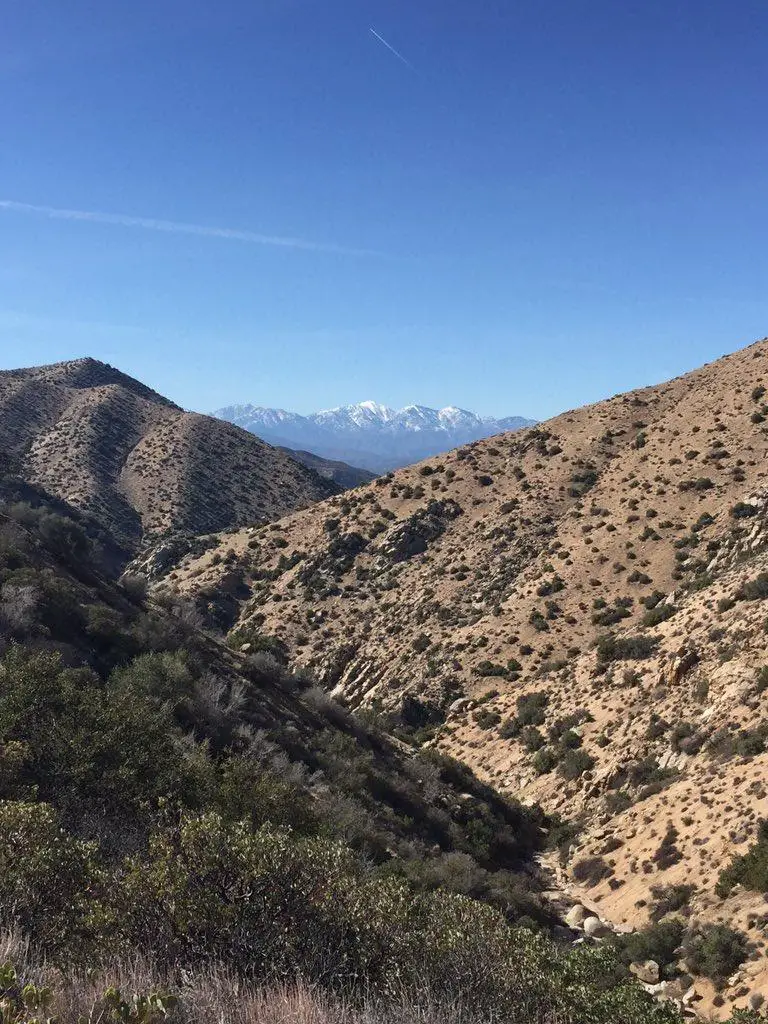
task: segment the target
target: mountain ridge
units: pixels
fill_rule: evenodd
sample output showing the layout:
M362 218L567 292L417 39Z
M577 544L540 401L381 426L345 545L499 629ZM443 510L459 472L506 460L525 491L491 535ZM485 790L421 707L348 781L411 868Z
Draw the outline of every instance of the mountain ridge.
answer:
M108 364L88 357L42 366L0 371L0 446L20 476L101 522L127 549L135 551L146 540L174 530L201 533L272 518L341 490L333 480L241 429L224 421L187 411L145 385Z
M535 421L516 416L501 418L483 417L453 405L438 409L415 404L396 409L370 399L359 403L322 410L306 416L286 410L243 404L218 409L213 415L234 423L274 444L311 451L326 458L340 460L379 473L398 468L480 438L532 425Z

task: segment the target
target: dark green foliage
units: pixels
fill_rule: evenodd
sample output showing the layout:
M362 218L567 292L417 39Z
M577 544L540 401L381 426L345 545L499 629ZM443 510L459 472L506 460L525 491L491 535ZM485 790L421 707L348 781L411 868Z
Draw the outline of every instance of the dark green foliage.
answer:
M730 513L731 517L735 519L740 519L753 517L758 511L757 507L751 504L743 502L738 502L731 508Z
M610 866L603 857L595 856L591 856L579 860L575 862L571 870L574 879L578 882L591 887L596 885L602 880L610 876L612 873Z
M597 645L597 659L599 665L606 665L614 661L629 660L641 660L651 656L658 644L658 639L642 635L617 637L615 634L609 633L598 638Z
M501 715L496 711L483 708L476 711L474 716L476 724L482 729L487 730L498 724L501 720Z
M557 766L559 759L557 752L552 747L543 747L533 756L532 763L535 771L539 774L546 774L550 772Z
M699 929L687 937L683 949L685 960L694 973L707 977L719 987L723 986L728 977L746 960L749 953L749 947L744 934L723 924L713 924Z
M721 871L717 885L717 891L720 896L726 897L737 883L750 890L760 892L768 892L768 819L764 819L759 822L756 841L745 854L735 857L731 864Z
M676 613L677 609L674 605L663 604L659 604L650 609L643 615L642 624L648 627L652 627L661 623L669 619Z
M736 727L729 723L716 730L709 739L707 745L708 752L714 757L725 760L737 756L751 758L759 755L765 750L768 739L768 721L762 722L754 729L744 729Z
M517 712L516 717L518 722L521 726L530 725L542 725L546 719L544 713L549 701L549 695L544 691L538 691L520 696L517 700Z
M607 606L593 613L592 618L592 624L603 626L608 626L616 624L623 619L631 616L631 610L623 605L617 603L613 606Z
M564 948L526 929L511 929L497 910L465 896L427 888L417 894L404 879L374 876L339 843L320 838L298 838L287 830L266 826L255 831L245 823L226 824L217 814L185 817L152 833L146 854L126 857L117 876L107 879L82 841L67 852L73 883L82 888L83 900L71 903L58 923L57 943L66 943L69 966L87 953L93 941L107 942L103 958L108 965L137 947L149 947L158 970L225 962L229 972L245 971L252 982L289 982L297 978L333 990L357 990L383 998L419 991L461 1000L464 1009L485 1019L510 1019L526 1024L542 1020L542 1014L593 1024L675 1024L675 1013L653 1003L627 976L613 952L603 947ZM31 814L45 821L9 820L1 808L0 819L20 849L37 854L31 868L13 860L4 888L18 891L17 907L27 922L46 909L54 914L57 897L46 888L19 885L33 870L42 881L46 864L59 861L56 818L36 804ZM98 946L90 954L98 963Z
M659 870L665 870L677 863L682 859L682 854L676 845L676 841L679 835L677 829L670 823L660 844L653 856L653 861Z
M551 580L547 580L538 586L536 592L539 597L546 597L565 589L565 583L562 578L556 575Z
M499 731L499 736L503 739L512 739L518 737L521 730L517 718L512 717L504 720L501 725Z
M676 952L682 941L685 931L685 925L679 920L674 918L652 924L643 930L628 934L614 936L611 941L623 961L627 964L638 961L654 960L658 963L663 975L669 975L669 969L676 963L678 956Z
M545 738L539 729L534 726L525 726L520 733L520 741L527 751L532 753L542 748L545 743Z
M650 917L653 922L657 922L667 915L687 908L691 899L696 891L696 886L688 884L680 884L667 886L652 886L651 891L653 901L650 907Z
M567 780L574 780L580 777L584 772L589 770L594 766L595 762L594 758L585 751L581 749L566 749L562 756L558 768L559 773Z
M507 670L504 666L494 663L489 660L482 660L474 669L475 674L482 677L505 677L507 674Z
M577 498L583 496L596 484L599 477L597 470L593 465L586 463L582 469L572 474L571 479L571 485L569 488L569 496Z
M710 478L701 477L693 480L680 481L679 488L682 491L687 491L691 490L698 491L705 491L713 488L714 484Z

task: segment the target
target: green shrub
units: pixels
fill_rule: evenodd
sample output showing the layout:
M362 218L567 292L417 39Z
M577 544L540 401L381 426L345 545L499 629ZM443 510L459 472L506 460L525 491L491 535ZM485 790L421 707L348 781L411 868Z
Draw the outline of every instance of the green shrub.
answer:
M768 573L762 572L756 578L750 581L746 581L738 587L734 595L737 600L749 600L747 601L762 600L768 598Z
M599 856L590 856L576 861L571 870L573 878L580 883L592 887L596 885L602 880L610 876L613 872L606 860Z
M474 716L476 724L482 729L487 730L498 724L501 720L501 715L496 711L483 708L476 711Z
M582 749L566 749L558 766L558 773L568 780L576 780L586 771L590 770L594 766L595 762L594 758Z
M702 927L686 937L683 947L685 962L693 973L707 977L718 987L722 987L728 978L746 959L749 953L749 946L745 935L739 931L722 924L713 924Z
M522 726L543 724L545 720L545 710L549 702L549 695L543 690L522 695L517 699L516 708L516 715L518 723Z
M726 897L737 883L750 890L760 892L768 892L768 819L762 819L759 824L756 841L745 854L735 857L731 864L721 871L716 888L720 897Z
M534 726L525 726L520 733L520 741L527 751L532 753L541 749L545 743L545 738L538 728Z
M532 764L535 771L539 774L546 774L550 772L557 766L559 759L557 752L552 747L544 747L537 751L532 760Z
M659 870L665 870L682 860L682 854L676 845L676 841L679 836L677 829L670 822L660 844L653 856L653 861Z
M668 976L677 961L677 952L685 932L685 925L678 919L673 918L652 924L642 930L627 934L615 936L610 940L623 962L628 965L633 962L649 960L654 960L659 964L662 974Z
M687 908L696 890L696 886L689 884L678 884L667 886L651 886L651 893L653 900L650 906L650 916L652 921L657 922L667 915Z
M0 917L7 921L15 920L23 930L54 955L63 954L75 955L80 945L94 934L99 905L101 878L97 861L97 844L74 838L62 828L59 816L54 809L43 803L0 801L0 879Z
M651 627L655 626L669 619L676 613L677 609L674 605L663 604L657 604L654 608L650 609L643 615L642 622L643 626Z
M622 637L609 633L598 638L597 645L597 659L599 665L606 665L614 661L629 660L640 660L650 657L658 645L659 639L642 635Z
M730 516L735 519L740 519L753 517L758 511L757 507L751 504L743 502L738 502L730 509Z

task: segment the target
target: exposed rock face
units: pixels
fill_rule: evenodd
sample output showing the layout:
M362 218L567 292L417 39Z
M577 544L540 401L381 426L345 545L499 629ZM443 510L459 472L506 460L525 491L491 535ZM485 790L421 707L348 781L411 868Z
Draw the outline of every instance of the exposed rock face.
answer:
M449 522L459 516L462 510L455 501L449 499L440 501L435 500L393 528L378 546L378 551L384 563L399 563L427 551L429 544L439 538L445 531Z
M160 580L193 548L189 537L179 536L160 541L152 545L147 549L126 568L128 572L143 576L150 582L156 582Z
M686 647L682 647L674 657L669 668L667 675L668 680L671 685L675 685L681 682L690 671L700 660L697 652L693 649Z

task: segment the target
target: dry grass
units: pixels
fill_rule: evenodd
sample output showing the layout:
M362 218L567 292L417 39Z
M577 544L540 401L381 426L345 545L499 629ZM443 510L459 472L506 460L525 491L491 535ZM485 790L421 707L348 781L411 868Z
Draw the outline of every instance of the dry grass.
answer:
M183 970L160 976L145 956L117 960L108 968L86 973L49 968L35 956L30 944L15 930L0 932L0 963L14 964L22 981L49 985L53 992L51 1011L59 1024L75 1024L83 1019L88 1024L105 1024L110 1018L102 1003L102 995L110 987L117 988L128 1002L134 994L166 993L176 995L180 1002L170 1018L180 1024L396 1024L479 1024L476 1017L464 1012L460 1004L438 1000L428 992L417 998L404 996L384 1003L372 999L354 1000L329 994L310 984L288 983L263 987L249 984L224 965L209 966L193 972ZM544 1019L540 1024L557 1024Z

